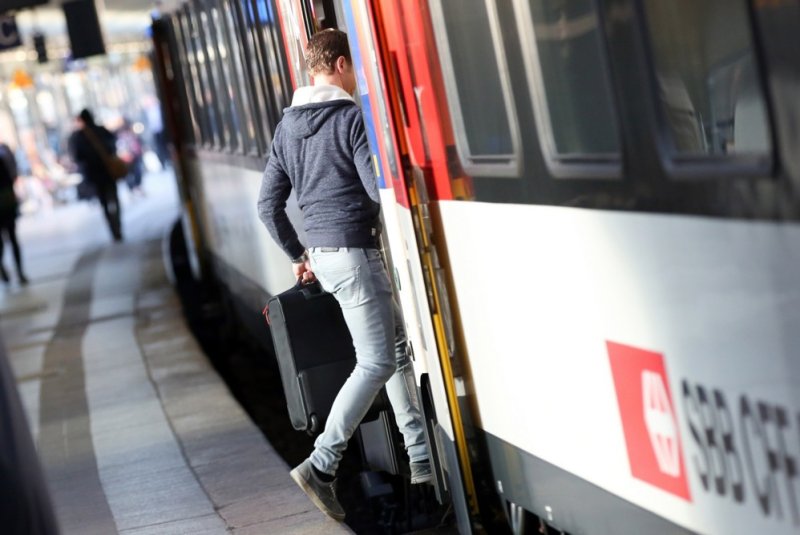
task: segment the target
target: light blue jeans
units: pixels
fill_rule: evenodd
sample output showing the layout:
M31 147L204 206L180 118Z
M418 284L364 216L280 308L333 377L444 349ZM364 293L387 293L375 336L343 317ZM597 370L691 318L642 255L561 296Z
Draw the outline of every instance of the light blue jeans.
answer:
M355 248L310 248L309 253L312 270L324 289L333 294L339 303L353 340L357 362L354 370L339 392L333 404L324 430L315 442L315 448L310 457L312 464L320 471L334 475L349 440L372 404L384 383L411 463L429 458L417 398L412 364L406 353L406 337L397 306L394 302L389 277L378 250Z

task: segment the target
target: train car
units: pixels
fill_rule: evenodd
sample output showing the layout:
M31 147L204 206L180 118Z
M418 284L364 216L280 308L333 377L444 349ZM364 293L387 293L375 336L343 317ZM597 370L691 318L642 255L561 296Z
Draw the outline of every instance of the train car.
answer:
M271 133L294 87L308 83L302 52L309 35L326 26L348 31L369 139L382 192L385 241L408 332L436 467L437 497L452 504L461 533L481 528L498 497L515 534L544 528L572 533L796 533L800 525L800 358L800 287L794 261L800 259L800 129L800 62L794 37L800 21L798 0L572 0L372 0L334 1L209 0L192 2L162 21L160 49L165 99L172 104L187 218L201 261L245 311L257 310L265 297L292 285L285 258L260 227L254 207Z

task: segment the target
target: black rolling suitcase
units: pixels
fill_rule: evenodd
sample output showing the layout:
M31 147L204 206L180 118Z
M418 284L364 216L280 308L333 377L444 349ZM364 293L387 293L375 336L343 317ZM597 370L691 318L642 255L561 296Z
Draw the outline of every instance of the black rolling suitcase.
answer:
M313 434L322 430L334 399L342 386L355 367L355 353L350 335L339 306L333 295L325 292L317 282L306 285L298 285L270 299L266 311L277 358L291 422L294 428Z

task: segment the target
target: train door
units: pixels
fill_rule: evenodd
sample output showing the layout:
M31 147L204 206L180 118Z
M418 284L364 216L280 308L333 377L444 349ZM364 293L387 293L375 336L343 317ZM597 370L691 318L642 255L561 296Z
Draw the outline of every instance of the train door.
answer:
M357 70L359 86L383 197L383 210L387 225L386 234L394 260L394 271L419 381L431 449L435 452L438 498L452 500L461 532L471 532L470 518L478 509L470 459L470 413L465 404L466 388L456 347L445 286L446 271L441 264L433 238L435 234L429 192L437 199L468 196L469 185L455 169L456 180L434 181L433 165L447 166L446 156L453 135L446 127L448 119L434 80L436 69L429 59L432 41L423 24L424 8L411 2L380 2L347 2L345 16ZM433 98L423 120L421 101ZM425 127L426 122L437 137L432 139Z
M388 246L388 257L398 297L401 305L417 382L425 391L428 374L428 361L436 359L435 339L428 309L425 287L413 222L410 215L408 194L403 177L401 158L408 151L398 144L389 106L396 103L390 96L396 92L394 86L389 87L383 73L379 53L381 46L378 40L371 8L367 2L346 3L342 11L351 44L351 51L357 74L359 95L382 198L385 240ZM444 484L442 455L432 455L439 502L447 501L449 484ZM430 403L423 403L429 444L432 451L437 449L436 431L437 419ZM443 395L439 404L445 411L444 425L449 425L446 400ZM423 400L431 398L424 392Z
M352 17L352 8L349 3L330 0L279 0L278 4L286 51L291 63L290 70L294 88L310 84L311 80L304 58L308 40L315 32L329 28L335 28L347 32L349 29L345 22L348 17ZM358 434L365 463L371 470L380 470L396 475L401 472L402 440L393 419L393 414L388 409L379 414L378 419L362 423L359 427ZM374 146L375 134L372 120L367 120L366 125L371 144ZM356 64L360 64L360 48L351 40L352 53ZM361 98L361 102L364 106L365 117L371 117L369 100ZM394 264L389 250L385 250L386 259L389 266ZM366 87L363 77L359 77L359 87ZM378 170L377 174L380 180L383 175ZM384 225L391 228L395 225Z
M403 95L404 91L414 92L404 46L406 29L395 26L399 6L389 3L282 0L278 2L286 49L291 61L291 74L295 88L310 82L302 56L309 37L317 30L328 27L337 27L348 33L357 74L359 93L384 206L385 234L390 255L389 261L401 302L428 426L428 433L437 481L437 495L441 501L453 500L462 531L470 530L470 513L477 509L471 477L466 434L462 419L464 386L459 372L454 373L454 334L447 329L449 310L443 291L444 274L430 238L432 234L426 179L431 176L429 162L423 157L410 158L410 153L421 154L420 141L426 134L420 129L418 115L411 117L411 125L406 124L410 110L416 110L416 99ZM436 194L452 196L450 182L436 188L447 187L449 193L440 192ZM425 55L424 47L414 52ZM416 143L415 151L408 143Z

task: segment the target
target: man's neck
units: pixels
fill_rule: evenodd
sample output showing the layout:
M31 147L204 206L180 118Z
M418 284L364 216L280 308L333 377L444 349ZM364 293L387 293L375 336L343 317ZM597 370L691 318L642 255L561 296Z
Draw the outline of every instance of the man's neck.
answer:
M319 74L315 76L312 76L312 83L314 86L323 85L329 85L336 86L344 90L343 84L342 84L340 75L339 77L335 74Z

